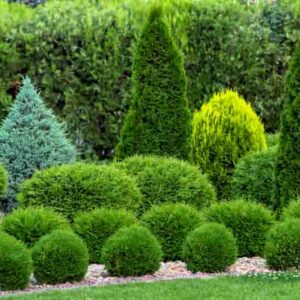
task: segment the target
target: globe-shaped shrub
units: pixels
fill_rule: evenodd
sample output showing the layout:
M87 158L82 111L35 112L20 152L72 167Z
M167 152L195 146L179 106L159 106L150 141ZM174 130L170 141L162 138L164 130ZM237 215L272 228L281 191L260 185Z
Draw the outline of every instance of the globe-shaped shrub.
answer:
M22 289L26 288L29 282L30 277L32 270L32 262L30 252L28 251L23 243L3 232L0 232L0 290L13 290Z
M265 256L268 265L272 268L276 270L286 270L292 268L300 268L300 219L290 219L280 223L276 224L270 231L267 238L265 249Z
M89 258L87 247L81 238L69 230L56 230L49 234L44 236L36 243L32 249L32 255L34 270L34 276L39 283L55 284L59 283L79 281L83 279L87 271Z
M49 208L39 207L32 207L24 209L18 209L7 215L1 220L0 225L0 230L4 231L13 236L19 240L23 241L26 245L30 247L43 236L49 233L54 230L61 229L69 229L70 227L68 222L66 219Z
M193 120L193 132L192 136L194 161L204 173L207 173L217 189L218 198L229 198L229 193L231 176L234 168L240 158L252 151L258 151L266 148L266 140L263 125L256 114L248 103L241 97L236 92L228 90L214 95L210 101L202 106L200 111L195 112Z
M182 256L187 265L187 268L193 272L220 272L225 270L229 266L235 262L237 257L237 250L236 241L231 231L221 224L211 223L207 223L197 228L189 234L183 246L183 252Z
M238 250L238 254L240 257L245 256L250 257L264 254L262 253L265 245L266 235L268 231L274 222L274 219L271 212L261 204L259 204L242 200L236 200L234 201L224 202L212 206L204 211L204 217L206 221L224 224L227 228L231 229L237 241Z
M92 210L101 206L117 208L123 208L134 211L138 208L142 197L134 179L131 178L122 171L110 166L77 163L72 165L63 165L36 172L31 179L27 180L21 185L20 192L18 199L22 207L31 206L44 206L51 207L72 220L76 212L82 212Z
M273 208L272 196L274 185L274 174L276 157L277 151L277 147L272 147L265 150L250 154L243 158L239 161L233 174L231 186L231 191L232 197L240 197L251 200L261 203L265 204L268 208Z
M166 202L182 202L193 205L198 208L202 208L207 206L216 199L214 189L205 175L201 174L198 168L184 161L179 160L175 158L170 158L154 156L133 156L120 163L117 163L116 166L126 171L128 175L135 177L137 181L137 184L143 195L143 201L140 207L140 213L145 211L154 204L158 204Z
M169 261L175 261L181 259L182 245L187 235L198 226L202 223L203 220L198 211L186 204L176 203L178 204L164 204L160 206L154 206L142 216L141 220L142 224L146 226L151 231L161 244L164 256L164 260Z
M139 225L133 225L131 226L122 228L107 240L102 249L102 260L109 273L113 276L138 276L153 273L159 269L162 256L161 248L158 242L148 229Z
M284 220L293 218L300 219L300 199L296 200L298 201L291 201L288 206L284 208L282 212L281 219Z
M88 248L90 256L90 263L101 263L101 254L102 248L106 240L118 230L122 227L131 225L137 222L135 216L131 213L124 210L118 210L102 208L96 210L78 215L75 219L73 224L75 232L82 237L86 244Z

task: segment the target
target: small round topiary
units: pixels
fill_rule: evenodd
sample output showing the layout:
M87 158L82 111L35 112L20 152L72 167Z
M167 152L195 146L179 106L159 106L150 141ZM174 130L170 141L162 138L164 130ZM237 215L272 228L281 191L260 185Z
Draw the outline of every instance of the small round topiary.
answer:
M220 272L225 270L229 266L235 262L237 257L237 250L236 241L231 231L221 224L213 223L207 223L192 231L188 236L183 246L183 252L182 256L187 265L187 268L193 272Z
M61 230L56 230L49 234L44 236L36 243L32 249L32 256L34 268L34 276L39 283L55 284L59 283L79 281L83 279L87 271L89 258L87 247L81 238L71 231Z
M282 214L281 217L282 220L290 219L297 218L295 219L300 219L300 199L296 200L298 201L291 201L287 207L283 208Z
M8 184L8 175L6 170L2 164L0 164L0 196L3 195L7 188Z
M142 197L134 179L129 177L122 171L117 169L112 166L97 165L81 163L76 164L56 166L45 170L37 171L31 179L24 181L20 188L18 199L22 207L31 206L45 206L53 208L67 217L71 220L77 212L89 211L102 206L107 207L128 209L134 211L139 207Z
M193 230L200 225L203 221L198 211L192 207L188 205L180 203L175 204L166 204L159 206L154 206L142 216L141 223L147 227L151 231L161 244L165 261L175 261L181 259L182 245L187 235Z
M182 202L195 206L193 207L201 208L209 206L211 202L215 202L215 192L213 187L205 175L201 174L198 168L184 161L179 160L175 158L170 158L154 156L134 156L116 164L117 167L126 171L128 175L135 177L138 185L143 195L143 201L139 209L140 213L145 212L150 207L155 204L159 204L169 202Z
M286 270L292 268L300 269L300 219L288 219L281 223L276 224L270 231L268 235L265 247L265 256L268 265L272 268L276 270Z
M124 210L115 210L111 209L101 208L102 209L97 209L91 212L84 213L77 216L74 221L73 227L76 233L81 236L86 243L89 251L90 257L90 263L101 263L101 254L102 248L106 240L118 230L122 227L131 225L137 223L135 216L131 213Z
M159 269L162 256L161 248L158 242L148 229L139 225L133 225L131 226L122 228L107 240L102 249L102 260L109 273L113 276L138 276L153 273Z
M207 173L217 189L217 194L219 199L228 198L230 194L230 186L231 176L234 168L240 158L253 151L258 151L266 148L266 139L263 125L256 114L248 103L234 91L228 90L223 92L215 94L210 101L202 106L200 112L194 112L192 140L194 161L204 173Z
M231 229L237 241L238 250L238 254L240 257L245 256L250 257L260 255L262 256L266 238L266 235L268 231L274 223L274 218L271 212L261 204L259 204L243 200L235 200L216 204L204 211L204 217L206 221L224 224L227 228Z
M233 197L241 197L250 200L265 204L268 208L273 208L272 196L274 185L274 176L275 164L277 152L277 147L272 147L265 150L253 153L248 155L240 160L239 161L234 171L231 184L231 193Z
M26 288L29 283L30 277L32 270L32 262L30 252L26 248L24 244L14 238L3 232L0 232L0 290L15 290L22 289Z
M55 230L60 229L70 229L70 225L66 219L49 208L39 207L33 207L24 209L20 208L5 216L1 221L0 226L0 230L5 232L11 235L25 243L28 247L32 247L34 243L40 239L43 236Z

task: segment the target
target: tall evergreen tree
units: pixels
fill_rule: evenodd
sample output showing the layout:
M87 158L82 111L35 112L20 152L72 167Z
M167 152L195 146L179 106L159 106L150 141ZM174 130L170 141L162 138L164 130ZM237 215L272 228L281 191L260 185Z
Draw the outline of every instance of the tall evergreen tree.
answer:
M133 97L131 107L126 118L121 134L121 138L116 150L116 157L120 159L135 154L151 154L173 156L182 159L186 159L190 157L191 149L191 114L189 110L186 94L187 85L183 62L183 59L173 41L169 28L163 19L161 7L153 7L141 33L135 52L133 67Z
M290 201L300 196L300 41L290 62L285 84L286 92L286 101L281 120L280 139L277 160L275 168L275 184L274 201L275 209L281 208L287 204Z
M76 156L76 151L74 147L65 137L62 125L58 123L53 113L46 107L38 93L36 91L29 78L25 78L10 112L4 121L0 130L0 161L7 169L9 176L9 185L7 193L0 201L1 209L5 211L9 211L18 205L15 198L20 183L31 176L35 170L49 167L54 165L73 162Z

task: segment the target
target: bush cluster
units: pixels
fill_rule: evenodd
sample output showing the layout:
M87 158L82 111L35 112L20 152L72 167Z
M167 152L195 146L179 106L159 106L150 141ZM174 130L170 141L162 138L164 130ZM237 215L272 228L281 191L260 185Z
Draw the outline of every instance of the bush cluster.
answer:
M234 263L237 257L237 250L236 241L231 231L221 224L213 223L207 223L192 231L188 236L183 246L183 259L186 263L188 269L194 272L220 272L225 270L229 266Z
M137 222L135 216L131 213L124 210L119 210L107 209L103 208L101 209L97 209L91 212L83 213L75 217L73 227L76 233L83 238L88 248L90 256L90 263L101 263L101 254L102 248L107 239L111 236L117 231L121 228L125 226L129 226Z
M213 205L204 212L205 221L223 224L228 228L231 229L236 239L238 248L238 256L241 257L245 256L249 257L262 255L265 243L267 233L273 224L275 222L271 212L262 205L255 203L242 200L234 200Z

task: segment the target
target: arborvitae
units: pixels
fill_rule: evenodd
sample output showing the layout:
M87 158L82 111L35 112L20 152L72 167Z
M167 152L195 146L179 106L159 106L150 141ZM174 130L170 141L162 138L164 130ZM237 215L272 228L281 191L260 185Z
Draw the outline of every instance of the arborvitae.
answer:
M52 111L47 109L40 96L36 91L29 78L24 78L20 92L17 96L10 112L4 121L0 130L0 161L7 169L9 176L9 186L6 195L0 201L1 210L9 211L17 205L15 198L20 183L31 176L35 170L40 169L59 164L74 162L76 155L76 150L65 137L62 125L58 123Z
M174 156L181 159L185 159L189 158L191 151L191 114L188 107L188 103L186 95L186 79L182 57L179 52L173 40L169 29L162 16L162 8L158 7L152 7L149 17L144 26L138 41L134 57L133 70L133 97L131 107L126 118L121 134L121 139L116 150L116 157L120 159L135 154L150 154Z
M289 70L286 77L286 82L285 86L286 90L286 101L281 118L280 137L278 153L275 169L275 180L274 203L275 209L281 208L286 205L289 201L294 200L300 195L300 41L290 62L289 66Z

